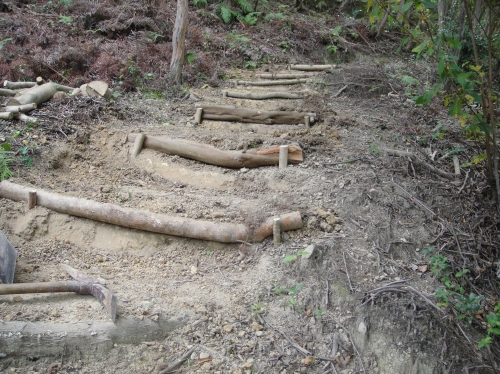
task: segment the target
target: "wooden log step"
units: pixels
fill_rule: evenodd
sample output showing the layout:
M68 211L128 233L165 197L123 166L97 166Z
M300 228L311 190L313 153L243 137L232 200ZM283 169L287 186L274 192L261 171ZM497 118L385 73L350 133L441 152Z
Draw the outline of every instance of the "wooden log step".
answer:
M255 225L248 225L241 223L231 223L212 221L206 221L149 212L120 206L113 204L105 203L57 194L36 189L37 197L37 206L42 206L57 212L90 219L120 226L164 234L226 243L234 243L242 241L260 242L272 234L274 217L270 217ZM0 197L18 201L29 201L29 192L34 191L33 187L28 188L3 180L0 184ZM303 224L299 211L280 215L282 226L282 231L293 230L302 228Z
M329 71L334 69L338 67L335 65L291 65L290 68L292 70L311 71Z
M280 111L264 111L255 109L216 105L208 105L198 104L197 108L203 108L202 119L221 121L231 121L247 123L259 123L268 125L277 124L305 124L305 117L309 117L310 123L314 123L316 119L316 113L310 112Z
M230 168L253 168L262 166L275 165L279 163L279 146L267 148L242 150L243 151L226 151L220 150L210 145L195 142L183 139L178 139L160 138L149 136L144 136L143 147L155 150L160 152L200 161L209 164ZM302 149L298 146L290 144L288 160L291 163L299 163L303 161ZM138 138L139 134L129 134L126 141L135 143Z
M299 92L272 92L260 94L257 93L239 92L223 90L223 96L226 97L239 98L256 100L275 99L303 99L304 95Z
M261 82L257 81L250 81L236 80L236 85L257 86L264 86L285 85L292 85L306 83L308 79L288 79L290 80L285 80L265 81Z
M301 73L295 74L271 74L265 73L263 74L258 74L257 77L263 79L300 79L307 78L305 79L315 76L312 74L299 74Z

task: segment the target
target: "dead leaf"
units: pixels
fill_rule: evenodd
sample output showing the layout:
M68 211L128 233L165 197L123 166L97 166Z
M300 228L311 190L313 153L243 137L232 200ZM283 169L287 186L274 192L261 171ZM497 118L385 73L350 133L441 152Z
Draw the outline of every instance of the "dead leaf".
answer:
M351 356L350 355L346 356L346 357L344 361L345 366L346 366L350 363L351 359Z
M424 273L428 271L428 265L420 265L422 266L418 266L418 271L422 273Z
M301 360L301 363L307 366L311 365L314 361L314 357L312 356L309 356L305 357L305 358Z

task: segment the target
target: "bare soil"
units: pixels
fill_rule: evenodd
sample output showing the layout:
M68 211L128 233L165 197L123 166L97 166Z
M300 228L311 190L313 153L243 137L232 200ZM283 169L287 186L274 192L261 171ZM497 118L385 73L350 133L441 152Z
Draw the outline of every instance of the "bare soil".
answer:
M436 310L434 292L440 283L426 268L430 257L422 251L434 244L454 262L462 262L463 251L476 253L466 264L472 270L469 282L486 296L482 309L486 314L498 299L497 261L498 223L480 167L467 168L457 180L446 180L406 159L386 156L385 147L408 151L443 171L454 172L451 157L440 158L450 149L463 146L460 163L468 162L477 150L474 142L463 139L459 124L449 119L438 102L426 110L408 102L401 74L425 80L431 73L426 63L359 53L356 60L328 73L319 73L299 90L307 92L305 100L275 100L257 101L222 98L222 89L234 88L234 79L255 80L257 72L287 73L287 65L272 62L257 70L220 67L227 80L196 81L189 94L155 99L141 91L127 93L112 102L90 98L67 98L48 102L33 113L41 123L32 129L19 122L2 121L2 137L21 147L23 139L36 144L32 168L18 166L10 181L37 189L168 215L218 222L257 223L268 217L299 210L305 227L283 234L283 244L276 248L269 237L261 243L224 244L170 236L129 229L53 212L39 206L29 211L27 204L0 199L0 228L19 251L15 284L70 279L59 266L62 262L106 281L106 287L119 297L117 324L111 324L100 303L90 296L67 294L0 296L0 372L39 373L159 373L193 347L195 351L176 369L178 373L489 373L489 357L474 346L486 334L479 315L473 324L459 323L451 310ZM285 168L226 169L143 148L136 160L129 157L131 144L123 142L128 133L142 133L153 136L188 139L229 150L295 143L303 147L305 162ZM207 121L194 125L195 103L212 103L271 110L316 111L320 120L309 129L302 125L271 125ZM378 294L374 289L401 280L407 287ZM444 139L431 139L438 121L448 126ZM313 244L315 254L307 259L298 252ZM269 89L237 87L242 91L265 92ZM300 62L317 62L305 53ZM297 255L296 261L282 261L289 255ZM11 139L17 129L24 136ZM283 87L279 90L296 91L297 87ZM453 230L466 236L459 240Z

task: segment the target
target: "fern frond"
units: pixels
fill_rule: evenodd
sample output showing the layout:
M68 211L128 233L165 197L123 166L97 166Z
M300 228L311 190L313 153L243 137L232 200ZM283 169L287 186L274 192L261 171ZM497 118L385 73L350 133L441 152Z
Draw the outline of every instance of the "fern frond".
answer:
M247 0L235 0L236 4L241 8L243 13L246 14L251 13L254 11L253 8Z
M223 4L222 3L220 7L221 17L225 24L226 23L230 23L233 15L233 11L229 8L227 7Z

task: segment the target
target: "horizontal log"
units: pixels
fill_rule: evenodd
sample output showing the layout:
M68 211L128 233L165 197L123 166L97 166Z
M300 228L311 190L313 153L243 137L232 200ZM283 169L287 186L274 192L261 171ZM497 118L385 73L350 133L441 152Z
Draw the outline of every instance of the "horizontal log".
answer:
M15 96L15 95L17 92L13 90L9 89L0 88L0 96Z
M29 116L23 113L19 112L20 113L13 113L13 118L27 123L29 122L34 123L38 123L38 119L34 117Z
M52 83L55 87L57 91L61 91L70 93L71 94L75 88L58 84L56 83Z
M290 68L292 70L311 71L328 71L333 69L337 67L336 65L291 65Z
M255 93L228 91L223 91L223 95L227 97L239 98L256 100L275 99L303 99L304 95L300 93L280 92L272 92L260 94Z
M291 79L290 80L286 80L264 81L263 82L257 81L250 81L236 80L236 84L239 85L264 86L285 85L291 85L305 83L307 82L307 79Z
M269 125L276 124L304 124L304 120L305 116L309 116L312 124L316 119L316 114L311 112L279 111L264 111L255 109L234 107L219 105L208 105L198 104L197 108L203 108L203 114L202 119L225 121L233 121L247 123L260 123Z
M111 351L115 344L134 344L138 345L145 341L162 341L172 332L186 324L189 316L184 315L174 316L167 318L161 318L156 323L150 319L139 320L131 317L122 317L117 319L115 323L107 322L92 321L65 323L47 322L7 321L0 323L0 342L1 352L9 357L29 355L36 357L40 355L44 357L67 355L77 351L97 351L101 353ZM68 296L73 303L78 296Z
M242 241L259 242L268 236L272 234L272 217L253 228L244 224L204 221L155 213L127 208L112 204L65 196L37 189L37 206L42 206L57 212L90 219L125 227L176 236L227 243L233 243ZM0 184L0 197L18 201L29 201L29 192L35 190L33 186L29 188L2 180ZM297 229L303 226L302 220L299 211L280 215L283 231Z
M7 80L5 80L4 83L4 87L10 89L16 89L29 88L33 87L37 85L36 82L11 82Z
M53 97L56 92L56 88L54 84L50 83L46 83L41 85L33 87L20 95L14 98L9 100L7 104L9 106L14 106L18 105L35 103L39 105L49 100Z
M276 165L279 161L279 147L275 147L268 149L249 149L245 151L226 151L220 150L212 146L183 139L178 139L158 138L150 136L145 136L143 147L166 153L200 161L209 164L230 168L252 168L269 165ZM302 152L301 147L290 145L289 160L292 163L298 163L303 161ZM129 134L127 138L127 142L135 142L139 134Z
M256 76L262 79L298 79L309 78L315 76L312 74L299 74L301 73L295 74L269 74L265 73L267 74L259 74Z
M0 119L5 120L9 120L13 119L14 113L10 112L0 112Z
M37 108L37 106L35 103L31 103L29 104L20 105L14 106L8 106L4 108L2 108L4 112L20 113L24 113L28 112Z

